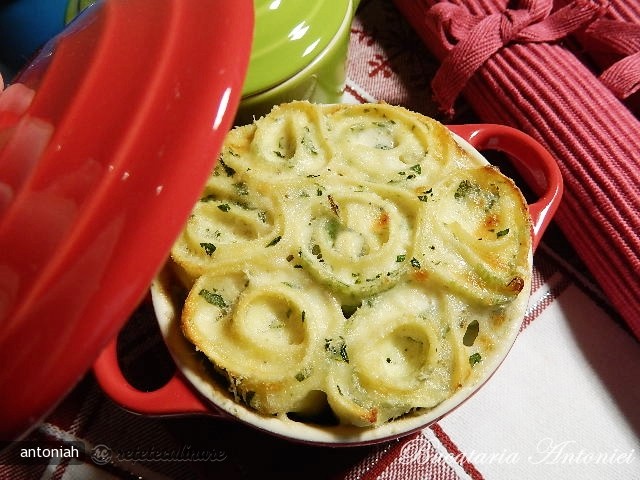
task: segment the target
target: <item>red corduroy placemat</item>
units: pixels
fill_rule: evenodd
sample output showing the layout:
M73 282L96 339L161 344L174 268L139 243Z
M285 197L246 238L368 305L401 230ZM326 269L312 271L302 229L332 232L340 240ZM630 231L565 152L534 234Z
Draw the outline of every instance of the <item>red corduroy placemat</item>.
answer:
M593 63L600 80L609 90L637 115L640 111L640 2L624 0L610 0L602 17L590 24L586 30L577 34L576 38L580 47L571 49L579 54L585 54ZM561 0L561 4L566 4L569 0Z

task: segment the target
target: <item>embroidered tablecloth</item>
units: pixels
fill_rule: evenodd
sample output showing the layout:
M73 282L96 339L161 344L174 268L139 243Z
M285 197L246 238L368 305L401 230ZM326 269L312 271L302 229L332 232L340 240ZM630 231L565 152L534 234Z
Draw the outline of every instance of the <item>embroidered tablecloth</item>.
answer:
M575 478L599 480L640 479L640 344L573 250L556 223L551 225L536 253L531 301L513 350L496 374L475 396L441 421L405 438L373 446L344 448L319 448L291 443L233 422L201 417L153 419L124 411L101 392L90 371L56 409L28 436L27 441L78 441L86 452L81 460L57 464L18 465L8 462L8 449L0 455L0 479L128 479L261 478L268 474L283 478L330 479L410 479L451 480L564 479ZM389 0L363 0L352 27L345 102L383 101L401 105L451 123L479 121L467 102L459 101L453 118L444 117L433 99L431 82L441 62L426 49L410 25ZM171 371L171 362L159 336L148 300L143 303L119 335L126 372L145 384L160 384Z

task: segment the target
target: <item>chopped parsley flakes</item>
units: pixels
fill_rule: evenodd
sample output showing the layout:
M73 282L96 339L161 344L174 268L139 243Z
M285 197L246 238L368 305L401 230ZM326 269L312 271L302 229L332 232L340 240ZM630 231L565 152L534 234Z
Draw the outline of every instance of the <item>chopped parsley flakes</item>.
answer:
M225 310L228 306L222 296L217 293L211 291L206 289L201 289L198 294L205 299L208 303L218 307Z
M481 362L482 358L480 354L476 352L469 357L469 362L471 366L473 366L478 363Z
M280 241L282 237L281 236L277 236L269 242L266 246L266 247L270 247L275 245Z
M325 340L325 351L329 354L332 359L349 363L346 344L344 338L341 336L336 339L330 338Z
M207 255L210 256L216 251L216 247L214 244L210 243L202 242L204 243L200 243L200 245L204 250Z

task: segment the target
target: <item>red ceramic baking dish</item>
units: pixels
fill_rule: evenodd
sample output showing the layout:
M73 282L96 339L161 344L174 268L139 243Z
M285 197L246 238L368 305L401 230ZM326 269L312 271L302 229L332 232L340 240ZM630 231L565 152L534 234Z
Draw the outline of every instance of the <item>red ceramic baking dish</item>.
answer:
M105 349L94 366L94 371L101 386L111 398L128 410L142 414L159 416L197 414L238 420L264 431L292 440L317 445L344 446L360 445L389 440L411 433L432 423L456 408L477 391L503 361L515 339L521 322L517 322L508 339L499 349L495 359L480 382L463 388L433 409L419 415L403 417L374 428L347 427L340 425L321 425L305 423L287 418L263 416L233 400L226 389L210 381L201 364L194 360L193 349L182 337L177 320L181 306L172 304L169 292L170 286L161 274L155 281L151 289L156 316L164 339L178 367L175 374L168 383L156 391L142 392L130 385L120 369L115 340ZM513 128L496 125L463 125L449 127L463 147L479 155L478 151L497 151L506 153L520 175L538 198L528 205L533 222L532 241L534 251L559 204L563 189L561 175L553 158L532 138Z

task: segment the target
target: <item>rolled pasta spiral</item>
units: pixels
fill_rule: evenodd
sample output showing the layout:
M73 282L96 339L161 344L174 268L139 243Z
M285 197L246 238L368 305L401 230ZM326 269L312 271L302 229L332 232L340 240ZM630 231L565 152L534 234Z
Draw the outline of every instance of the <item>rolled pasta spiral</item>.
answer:
M355 425L368 426L380 424L416 409L433 407L456 391L467 377L470 368L461 342L449 322L451 317L447 311L448 305L441 294L429 294L419 287L412 284L406 284L380 294L367 302L346 322L343 338L346 348L346 360L335 357L330 367L327 386L328 402L341 418L346 418Z
M202 196L171 252L173 267L190 291L182 312L181 325L185 337L210 360L238 401L265 415L299 414L307 418L329 410L337 423L371 428L412 412L432 409L467 384L481 380L484 364L522 316L531 275L530 222L526 202L513 182L459 145L444 126L434 120L386 104L320 106L302 101L278 106L268 115L230 132Z
M239 172L252 171L266 182L281 182L315 174L325 168L332 158L332 147L325 134L324 121L320 111L313 109L294 109L275 112L261 119L259 129L255 124L242 127L231 132L227 140L226 155L227 163Z
M525 286L525 278L529 275L527 262L530 240L530 223L528 219L526 202L511 180L505 177L494 168L487 166L456 171L434 185L427 201L429 205L422 210L419 239L421 244L418 248L420 264L431 280L442 282L446 287L474 301L490 305L507 303L515 298Z
M282 235L284 215L279 197L262 194L269 187L246 176L239 175L222 160L217 166L206 185L202 196L195 206L184 228L172 248L172 256L177 259L181 269L189 279L186 284L208 271L213 265L218 266L223 263L234 262L239 258L249 260L256 254L261 255L263 247Z
M336 327L341 316L340 306L303 274L287 267L279 269L270 264L247 271L232 267L217 270L198 278L185 302L183 331L227 378L234 394L252 407L269 414L313 411L324 381L322 342Z
M388 192L376 191L375 187L366 189L361 185L345 185L329 187L326 194L314 197L306 206L302 220L305 225L300 251L301 260L305 270L324 284L347 303L356 303L362 298L390 288L403 278L406 268L406 258L411 256L413 241L413 228L414 208L399 195L395 200Z
M428 185L445 171L456 166L458 162L457 145L451 142L450 134L439 124L428 121L422 121L410 112L400 110L392 106L384 104L373 106L367 104L337 111L332 117L332 135L344 139L333 156L331 165L334 170L346 176L364 177L373 182L398 184L403 189L419 189L424 185Z

